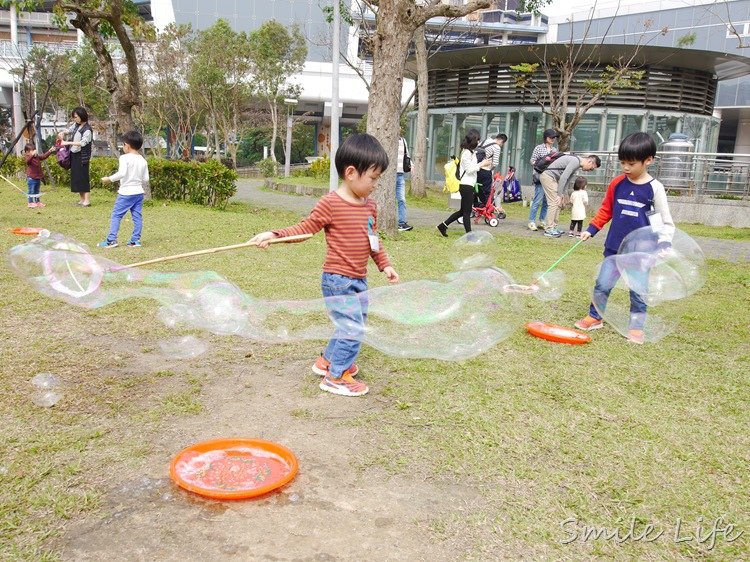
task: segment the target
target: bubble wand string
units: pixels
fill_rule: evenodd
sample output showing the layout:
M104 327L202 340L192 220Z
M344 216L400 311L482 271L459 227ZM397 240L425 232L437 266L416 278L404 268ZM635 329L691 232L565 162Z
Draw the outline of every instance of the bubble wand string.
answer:
M24 191L19 188L15 183L11 182L8 178L1 174L0 173L0 178L1 178L11 185L17 190L24 195L28 195Z
M578 247L584 240L580 240L575 244L567 251L555 262L544 272L537 278L533 282L537 282L541 280L545 275L553 270L558 264Z

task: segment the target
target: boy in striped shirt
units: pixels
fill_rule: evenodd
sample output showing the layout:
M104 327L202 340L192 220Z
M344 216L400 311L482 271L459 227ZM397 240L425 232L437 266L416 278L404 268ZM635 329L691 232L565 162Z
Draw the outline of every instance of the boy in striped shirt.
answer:
M344 396L362 396L369 391L367 385L354 379L359 370L355 363L361 344L367 313L367 265L369 257L373 258L379 270L383 272L390 283L397 283L399 278L379 240L377 229L377 205L369 196L374 189L381 174L388 166L387 154L377 139L367 134L353 134L345 140L336 152L335 163L341 183L337 190L322 197L315 206L308 217L295 226L258 234L251 240L264 249L272 238L302 234L315 234L321 230L325 231L327 250L323 266L322 289L328 311L335 327L334 332L327 346L311 369L324 377L320 385L321 390Z

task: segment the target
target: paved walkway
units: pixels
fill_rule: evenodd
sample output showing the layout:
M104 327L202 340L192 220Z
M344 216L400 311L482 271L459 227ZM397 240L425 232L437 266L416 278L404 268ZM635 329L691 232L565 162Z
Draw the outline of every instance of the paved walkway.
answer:
M250 203L258 207L283 209L297 212L301 215L308 215L318 198L308 196L294 195L262 189L263 181L242 178L237 181L237 192L232 200ZM702 237L695 237L707 258L719 259L737 263L750 263L750 242L726 240ZM515 236L538 237L544 236L541 231L533 232L526 228L527 221L515 219L504 219L496 229L479 223L475 228L497 233L511 234ZM410 207L408 211L409 223L416 227L433 228L450 213L443 211L427 210ZM592 244L603 245L604 236L598 236L591 239ZM565 235L555 241L563 244L570 244L570 238ZM450 229L461 229L461 225L453 224Z

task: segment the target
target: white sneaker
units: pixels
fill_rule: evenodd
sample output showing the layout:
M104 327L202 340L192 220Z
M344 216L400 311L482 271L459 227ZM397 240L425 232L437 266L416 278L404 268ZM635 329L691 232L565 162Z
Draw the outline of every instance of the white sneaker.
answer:
M544 231L545 230L548 228L546 221L541 221L541 227Z
M529 230L536 231L538 230L536 223L533 221L532 221L528 223L528 226Z

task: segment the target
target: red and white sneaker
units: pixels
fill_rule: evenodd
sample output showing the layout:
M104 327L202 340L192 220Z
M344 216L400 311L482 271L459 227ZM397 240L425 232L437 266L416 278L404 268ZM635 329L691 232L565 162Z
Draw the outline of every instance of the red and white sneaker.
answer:
M598 320L587 314L587 316L575 322L574 326L581 330L588 331L603 328L603 320Z
M338 395L352 397L362 396L368 393L369 389L367 385L359 381L354 380L347 371L340 378L336 379L326 375L319 385L320 389Z
M643 344L645 340L645 335L643 330L637 329L630 329L628 333L627 339L632 343L637 344Z
M318 375L323 376L327 375L330 365L330 361L326 360L321 354L311 368L313 372ZM358 376L359 368L356 364L352 364L345 372L346 373L353 377Z

